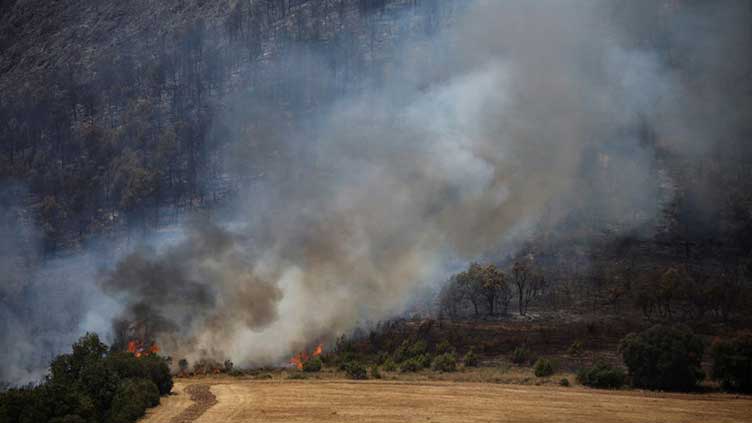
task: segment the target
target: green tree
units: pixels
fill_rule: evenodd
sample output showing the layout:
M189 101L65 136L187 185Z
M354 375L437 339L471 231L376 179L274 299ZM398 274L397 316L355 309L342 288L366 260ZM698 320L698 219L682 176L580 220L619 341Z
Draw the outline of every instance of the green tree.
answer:
M628 335L621 341L620 350L631 377L632 385L639 388L686 391L694 388L699 381L703 380L704 376L701 365L704 349L703 341L688 328L683 326L669 326L657 325L641 333L633 333Z
M748 332L729 340L714 342L711 349L711 353L713 361L712 374L713 378L720 381L725 389L743 392L752 392L752 333Z
M457 367L457 358L455 354L451 353L447 353L436 356L434 359L432 365L433 370L437 371L446 372L452 372L456 371Z

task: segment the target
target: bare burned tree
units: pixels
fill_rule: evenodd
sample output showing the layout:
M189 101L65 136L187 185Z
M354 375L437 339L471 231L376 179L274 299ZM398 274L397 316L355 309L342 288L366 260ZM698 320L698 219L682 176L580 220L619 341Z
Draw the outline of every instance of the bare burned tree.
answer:
M489 315L494 315L496 310L496 305L500 306L502 314L506 314L508 310L508 306L511 299L511 292L506 281L506 275L493 264L490 264L482 268L482 280L481 289L486 301Z
M516 261L512 268L512 280L517 290L519 315L526 315L530 303L534 298L543 294L546 284L546 280L543 274L534 272L531 267L531 263L529 261Z
M483 287L484 283L483 274L483 267L476 263L472 263L468 269L468 270L457 275L457 281L465 296L471 303L476 317L480 315L480 307L484 300L484 293Z

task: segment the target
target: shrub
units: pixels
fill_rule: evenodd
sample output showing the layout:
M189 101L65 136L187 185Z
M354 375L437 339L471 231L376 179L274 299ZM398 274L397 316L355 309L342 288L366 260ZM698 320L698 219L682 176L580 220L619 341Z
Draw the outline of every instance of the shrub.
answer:
M560 386L565 387L569 387L570 385L569 379L567 378L562 378L559 383Z
M303 371L309 373L319 372L322 368L322 363L321 359L317 357L314 357L304 362L303 363Z
M454 347L450 344L448 340L442 340L436 347L436 354L439 355L447 353L455 353L455 351Z
M703 341L693 334L690 329L683 326L668 326L658 325L638 334L630 334L622 340L620 347L624 362L628 369L631 377L632 385L640 388L684 391L693 389L705 376L700 366L704 349Z
M426 353L427 351L427 343L422 340L418 340L412 345L408 348L407 353L410 357L417 357Z
M436 356L432 364L433 369L437 371L448 372L452 372L456 371L457 359L455 355L451 353L447 353Z
M404 361L400 366L400 372L404 373L411 372L416 372L423 368L423 365L416 359L411 359Z
M169 368L165 359L154 354L152 354L139 359L144 366L147 377L158 387L160 395L167 395L172 391L173 383Z
M512 362L519 365L525 364L529 361L531 353L527 348L523 347L516 347L512 354Z
M375 365L370 368L370 373L372 378L375 379L380 379L383 377L382 376L377 365Z
M731 340L716 342L713 344L711 352L713 361L712 374L713 378L720 381L724 389L743 392L752 392L752 333L747 333Z
M112 401L109 418L109 423L129 423L133 422L144 415L146 408L159 404L159 391L152 381L145 379L126 379L120 385Z
M395 363L401 363L406 360L410 358L407 352L409 348L409 342L406 340L401 343L401 345L393 352L392 358Z
M432 363L431 357L427 354L423 354L421 355L420 355L415 358L419 364L422 368L430 368Z
M132 354L109 351L95 334L86 334L73 347L72 353L57 356L50 365L50 374L40 386L11 390L0 394L0 422L40 422L63 423L96 422L131 423L144 414L146 408L159 404L160 388L166 393L172 388L172 380L166 361L155 355L138 359Z
M425 360L421 357L427 354L428 349L426 341L420 340L412 344L406 339L395 351L393 355L393 360L397 363L401 363L407 360L416 359ZM430 357L429 360L429 365L426 367L430 366Z
M383 351L378 354L376 362L377 365L383 365L386 361L390 359L389 354Z
M96 421L98 412L94 403L89 397L82 393L63 386L54 386L50 384L44 384L36 387L14 388L0 394L0 422L48 422L69 420L74 421Z
M148 377L145 367L141 359L135 357L132 353L124 352L111 352L105 360L105 365L111 370L117 374L123 379L134 378L144 378Z
M471 348L466 354L463 359L463 362L466 367L477 367L479 364L479 359L478 357L475 353L473 348Z
M553 367L550 361L542 358L537 360L534 366L534 373L536 377L546 377L552 375L554 372Z
M349 363L346 367L345 371L349 378L359 380L363 379L367 379L367 374L366 369L363 365L358 362L353 361Z
M572 344L568 349L568 354L574 356L579 356L583 353L584 349L583 343L581 341L577 340L572 343Z
M242 370L238 369L232 369L228 374L233 377L240 377L244 376L244 372Z
M623 370L611 367L611 366L605 363L600 362L589 368L585 368L580 370L577 375L577 381L583 385L596 388L611 389L617 389L621 387L625 384L626 376Z
M395 362L390 358L389 358L384 361L384 362L382 367L384 371L393 372L397 370L397 366Z

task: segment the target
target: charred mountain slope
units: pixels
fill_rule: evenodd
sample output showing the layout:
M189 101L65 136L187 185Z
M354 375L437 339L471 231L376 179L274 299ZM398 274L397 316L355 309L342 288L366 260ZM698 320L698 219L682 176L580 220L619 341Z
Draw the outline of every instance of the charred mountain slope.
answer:
M90 234L137 227L158 227L174 221L185 210L208 207L230 194L236 181L218 161L222 143L227 144L226 128L215 120L216 113L227 106L232 92L251 89L264 102L265 133L282 130L308 111L357 88L386 69L390 46L407 37L429 33L457 7L450 2L361 0L290 1L263 1L119 2L59 2L27 1L5 2L0 20L0 129L2 140L1 177L21 183L26 192L24 204L40 224L46 251L77 245ZM336 74L339 84L315 84L318 71ZM316 52L307 60L289 52L304 49ZM409 22L400 17L409 11Z

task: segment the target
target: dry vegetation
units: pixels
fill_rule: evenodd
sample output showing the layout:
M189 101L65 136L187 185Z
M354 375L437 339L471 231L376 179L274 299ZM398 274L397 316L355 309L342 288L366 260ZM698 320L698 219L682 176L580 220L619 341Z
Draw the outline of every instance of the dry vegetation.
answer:
M287 380L281 371L270 380L255 380L247 378L182 379L176 382L176 394L164 400L161 406L149 412L143 423L171 423L190 403L184 390L195 383L209 384L218 402L195 421L200 423L271 422L405 422L409 421L452 422L540 422L563 421L631 422L685 422L689 421L728 422L747 422L752 411L752 398L722 394L700 395L655 393L638 391L599 391L576 387L535 386L463 383L445 381L413 380L347 381L339 379L326 379L327 373L316 380ZM467 377L466 373L458 373L457 378Z

